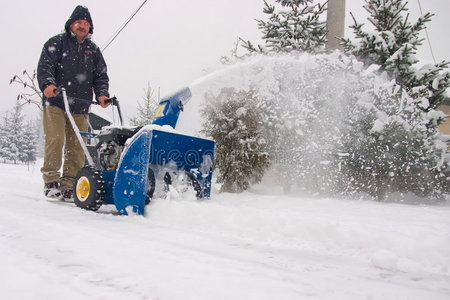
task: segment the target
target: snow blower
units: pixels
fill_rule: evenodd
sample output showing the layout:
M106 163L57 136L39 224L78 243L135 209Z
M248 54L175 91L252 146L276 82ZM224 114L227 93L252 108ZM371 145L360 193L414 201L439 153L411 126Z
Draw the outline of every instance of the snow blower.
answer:
M165 192L174 191L180 193L190 190L198 199L210 197L212 172L214 156L214 141L178 133L173 129L184 106L192 96L188 87L170 96L162 99L154 122L150 125L128 128L121 126L117 127L111 126L104 127L98 134L86 133L80 133L70 113L66 90L61 89L67 114L86 155L87 165L78 172L74 184L74 202L78 207L88 210L96 211L104 204L114 204L120 215L127 215L131 213L143 215L147 204L155 197L164 197ZM94 162L81 135L98 138L97 150L98 164ZM110 103L117 107L122 125L122 121L119 103L116 98L110 98Z

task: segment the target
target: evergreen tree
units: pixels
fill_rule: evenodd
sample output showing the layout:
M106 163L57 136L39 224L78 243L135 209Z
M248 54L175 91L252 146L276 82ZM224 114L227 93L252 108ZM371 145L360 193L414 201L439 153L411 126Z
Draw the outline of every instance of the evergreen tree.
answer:
M147 88L148 89L144 89L145 94L143 98L144 102L142 103L144 104L138 103L138 115L134 117L130 118L130 123L134 126L142 126L150 124L154 120L156 112L158 108L159 104L154 94L154 90L151 87L149 82Z
M325 4L313 4L314 0L275 0L279 8L278 10L275 5L270 4L265 0L264 5L263 12L269 16L268 21L261 20L257 20L259 29L261 29L265 46L260 45L256 46L249 41L241 40L244 42L243 47L252 52L263 52L261 53L273 52L277 53L284 52L298 51L315 52L324 47L326 40L326 22L319 19L326 10Z
M7 135L9 131L9 117L8 112L5 112L3 116L2 115L2 120L0 126L0 157L4 160L2 161L6 162L8 155L7 146L9 145Z
M34 130L34 134L36 138L36 156L39 157L43 157L44 155L45 141L45 136L42 124L43 113L41 110L38 118L34 119L34 126L33 124Z
M22 142L23 142L21 149L21 153L19 157L20 161L21 161L28 164L32 162L36 161L37 149L37 140L35 132L35 129L32 122L28 121L24 131L23 132Z
M420 100L419 107L426 111L437 108L442 102L446 95L446 90L450 85L450 74L444 71L448 66L448 62L443 61L434 65L427 65L418 70L414 66L418 61L414 56L424 39L420 37L420 33L425 29L426 23L431 21L433 15L428 13L421 17L412 25L409 21L407 3L402 0L365 0L364 8L370 13L369 21L376 31L367 31L363 29L364 24L358 22L353 16L354 24L350 27L354 31L356 42L353 42L349 39L343 39L345 51L356 56L367 65L376 64L381 66L381 71L384 71L400 85L413 97ZM434 126L438 124L430 124Z
M254 91L236 91L231 88L224 88L216 98L209 99L207 107L203 111L207 120L204 125L205 133L213 138L216 142L215 155L215 165L219 170L219 174L217 178L217 183L223 183L220 191L229 192L241 192L248 189L252 183L256 183L260 182L268 165L268 153L264 150L267 146L262 134L261 110Z
M16 163L21 160L21 153L24 142L24 116L22 113L22 106L17 102L13 109L13 110L9 118L9 129L6 135L7 139L6 152L7 150L6 158Z
M6 113L4 114L0 128L0 157L3 157L4 162L8 161L29 163L36 161L37 144L37 140L35 132L36 130L32 122L30 121L25 124L24 120L25 118L22 112L22 106L18 101L12 111Z

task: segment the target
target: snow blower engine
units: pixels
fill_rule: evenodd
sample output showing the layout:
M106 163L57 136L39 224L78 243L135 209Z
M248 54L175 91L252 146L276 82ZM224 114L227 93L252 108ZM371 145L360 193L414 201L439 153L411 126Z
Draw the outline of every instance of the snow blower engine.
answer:
M80 133L74 123L71 114L67 113L85 152L87 163L77 174L74 184L74 202L78 207L89 210L96 211L104 204L114 204L120 215L135 214L144 214L145 207L153 198L164 197L168 192L178 194L188 192L200 199L210 197L212 172L214 156L214 141L182 134L174 131L180 112L192 96L190 89L185 88L170 96L162 99L154 121L151 125L130 128L109 126L103 128L98 134L86 133ZM92 158L81 135L98 139L96 163ZM122 119L119 103L116 98L110 98L111 104L117 108L122 123ZM69 111L67 97L64 89L62 89L63 97L67 112Z

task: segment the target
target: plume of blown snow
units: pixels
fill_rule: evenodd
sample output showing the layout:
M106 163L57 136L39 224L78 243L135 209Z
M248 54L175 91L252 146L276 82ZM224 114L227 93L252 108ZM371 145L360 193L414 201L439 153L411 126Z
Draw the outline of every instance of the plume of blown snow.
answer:
M433 110L425 114L419 107L424 99L412 99L391 80L379 72L379 66L373 65L366 68L354 57L349 57L337 51L329 54L256 55L215 72L194 82L190 86L193 96L178 120L177 129L188 134L201 136L204 120L201 112L208 103L207 99L218 95L224 89L255 90L265 110L263 120L272 164L279 170L281 183L289 185L295 184L314 192L328 193L343 192L368 193L376 197L384 197L386 192L407 192L409 186L418 186L418 192L426 195L437 187L424 182L431 182L444 167L445 147L436 136L428 132L427 125L438 120L443 115ZM422 181L403 175L415 168L415 173ZM400 189L396 186L406 180L410 181ZM404 143L405 138L418 142Z

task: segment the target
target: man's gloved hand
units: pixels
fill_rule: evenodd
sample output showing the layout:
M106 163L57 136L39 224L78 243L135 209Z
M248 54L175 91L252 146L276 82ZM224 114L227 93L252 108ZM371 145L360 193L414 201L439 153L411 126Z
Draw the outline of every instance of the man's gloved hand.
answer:
M51 98L55 97L58 95L55 93L56 87L57 86L50 84L52 85L47 86L44 90L43 92L45 97L48 99Z
M104 108L108 107L110 104L111 103L106 103L103 101L110 99L106 96L99 96L98 98L98 102L99 102L101 107Z

